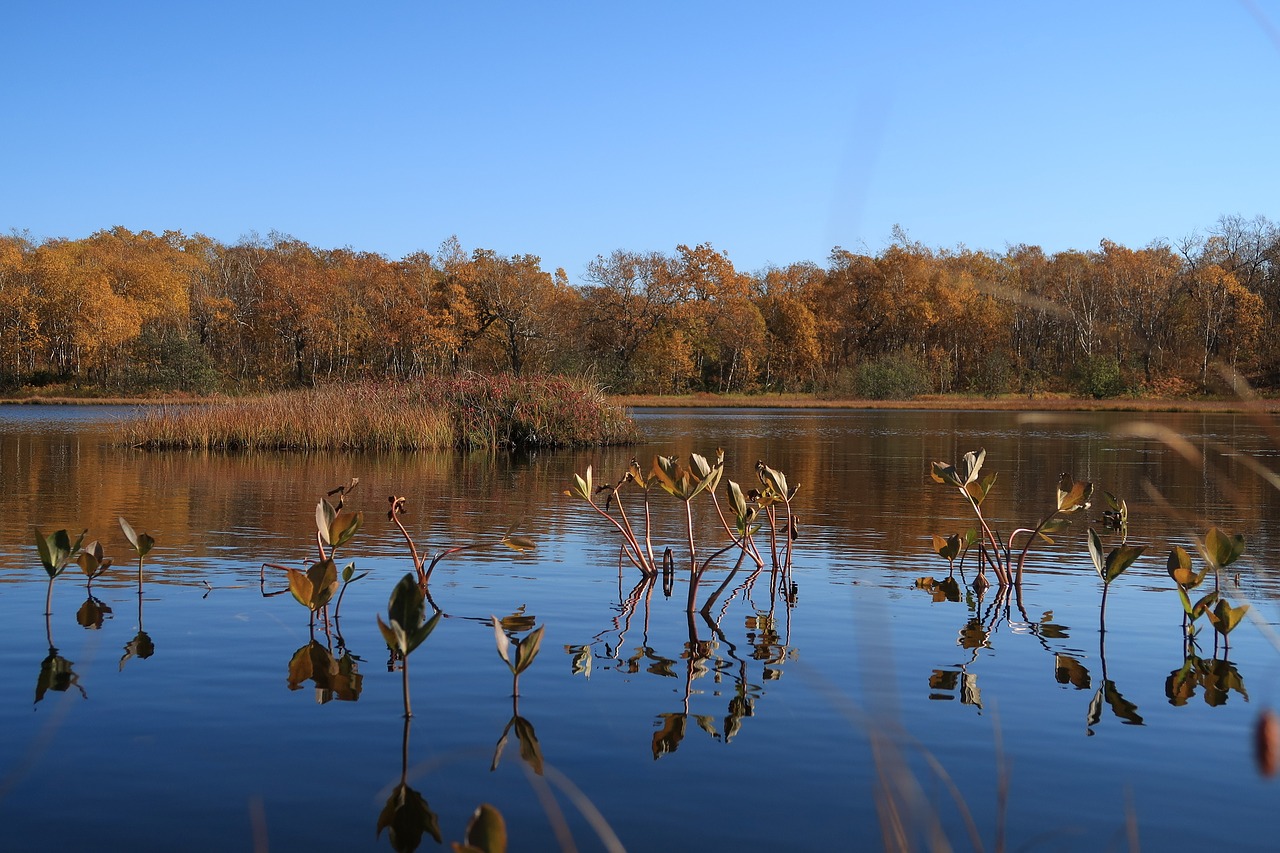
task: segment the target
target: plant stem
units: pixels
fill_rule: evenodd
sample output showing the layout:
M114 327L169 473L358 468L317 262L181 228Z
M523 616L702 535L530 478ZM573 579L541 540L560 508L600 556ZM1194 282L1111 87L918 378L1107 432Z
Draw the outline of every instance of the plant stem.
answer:
M404 716L407 722L412 716L408 677L408 662L409 656L406 652L402 658L402 681L403 701L405 712Z

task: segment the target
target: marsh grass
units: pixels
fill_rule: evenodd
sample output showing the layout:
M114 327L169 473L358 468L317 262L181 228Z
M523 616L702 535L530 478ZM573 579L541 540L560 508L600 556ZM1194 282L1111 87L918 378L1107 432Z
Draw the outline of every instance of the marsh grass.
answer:
M163 405L121 426L121 443L147 449L350 451L391 451L589 446L635 442L639 436L632 420L593 386L583 381L560 377L527 378L471 376L400 384L370 382L328 385L249 398L218 400L202 405Z

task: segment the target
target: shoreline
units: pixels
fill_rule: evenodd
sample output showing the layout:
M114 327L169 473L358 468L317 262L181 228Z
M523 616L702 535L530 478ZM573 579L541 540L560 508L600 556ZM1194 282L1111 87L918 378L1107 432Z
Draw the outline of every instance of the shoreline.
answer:
M624 409L647 408L728 408L889 410L1104 412L1280 413L1280 399L1268 398L1239 399L1154 398L1128 397L1097 399L1055 395L1015 396L924 395L907 400L827 399L807 394L721 395L700 393L691 395L608 395L608 402ZM242 401L257 395L243 397L42 397L0 398L0 406L55 406L70 405L135 406L180 406Z
M627 395L609 397L610 401L624 408L715 408L901 410L1064 412L1157 412L1269 414L1280 413L1280 399L1261 398L1247 399L1116 398L1097 399L1063 396L1007 396L995 397L952 395L923 395L907 400L824 399L811 395L730 395L698 394L682 396Z

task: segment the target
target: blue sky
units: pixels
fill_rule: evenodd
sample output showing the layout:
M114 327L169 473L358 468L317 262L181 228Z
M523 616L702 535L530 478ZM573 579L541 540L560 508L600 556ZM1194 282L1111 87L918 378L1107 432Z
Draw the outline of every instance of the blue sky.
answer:
M825 258L833 246L876 252L889 243L895 223L929 247L1093 249L1104 237L1134 247L1204 231L1224 214L1280 216L1280 2L844 2L522 3L419 2L6 3L0 47L6 106L0 126L0 229L28 230L36 237L83 237L107 226L202 233L226 242L275 229L323 248L345 246L398 258L457 235L464 247L536 254L578 281L591 258L618 249L673 252L677 244L711 242L744 270Z

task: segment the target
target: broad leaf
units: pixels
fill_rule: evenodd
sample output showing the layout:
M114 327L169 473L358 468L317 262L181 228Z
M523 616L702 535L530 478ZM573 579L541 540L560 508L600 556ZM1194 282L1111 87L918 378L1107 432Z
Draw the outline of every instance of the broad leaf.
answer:
M985 448L975 452L969 452L965 454L955 470L957 476L961 481L962 485L968 485L976 480L985 459Z
M334 548L340 547L349 541L358 530L363 522L363 512L349 512L344 510L338 513L330 524L327 541Z
M83 548L80 553L76 555L75 560L87 577L91 580L103 574L112 564L112 560L105 557L101 544L96 540Z
M62 528L47 536L35 527L35 539L41 562L50 578L54 578L62 572L79 551L86 531L82 532L75 542L71 542L68 532Z
M514 673L518 675L528 668L538 654L545 627L545 625L534 630L519 643L516 650L516 658L514 666Z
M959 488L963 488L965 484L960 478L954 466L944 462L933 461L931 465L930 475L933 480L941 484L950 485Z
M486 853L505 853L507 846L507 833L504 820L500 812L494 807L488 804L482 804L473 815L468 825L465 838L466 844Z
M154 539L146 533L140 534L122 517L118 517L119 524L126 538L140 557L145 557L153 547L154 543Z
M1105 564L1101 542L1095 530L1090 528L1088 532L1087 543L1090 556L1096 572L1100 578L1106 581Z
M1243 535L1230 535L1215 526L1207 532L1205 539L1205 555L1207 559L1219 568L1224 568L1232 563L1241 556L1245 549L1245 540Z
M394 587L388 602L388 617L391 622L399 625L406 634L411 634L422 624L425 616L425 597L413 573L406 573Z
M1093 484L1089 482L1074 482L1070 476L1064 473L1059 482L1057 492L1057 502L1058 512L1065 513L1075 512L1090 507L1089 499L1093 490Z
M330 532L333 523L338 514L338 510L326 499L322 498L316 505L316 520L317 530L325 544L331 545Z
M1105 580L1109 583L1121 574L1138 559L1145 550L1145 546L1132 546L1122 545L1111 551L1108 555L1106 561L1106 573Z
M317 610L326 605L338 588L339 584L336 564L331 558L315 563L309 568L307 573L313 587L311 609Z
M491 616L495 637L496 648L499 655L507 666L515 673L514 664L511 662L509 653L510 647L510 641L503 629L501 621L495 616Z
M1215 629L1223 634L1228 634L1238 625L1249 608L1248 604L1233 608L1226 599L1220 598L1213 609L1209 613L1210 619Z
M386 644L389 649L402 655L407 655L408 640L402 627L398 622L392 620L390 624L384 623L380 615L376 615L377 624Z
M443 616L442 612L437 611L431 618L415 629L405 631L406 644L405 655L411 653L423 643L437 627Z
M299 603L310 609L314 591L312 582L308 574L293 568L286 568L290 592Z

